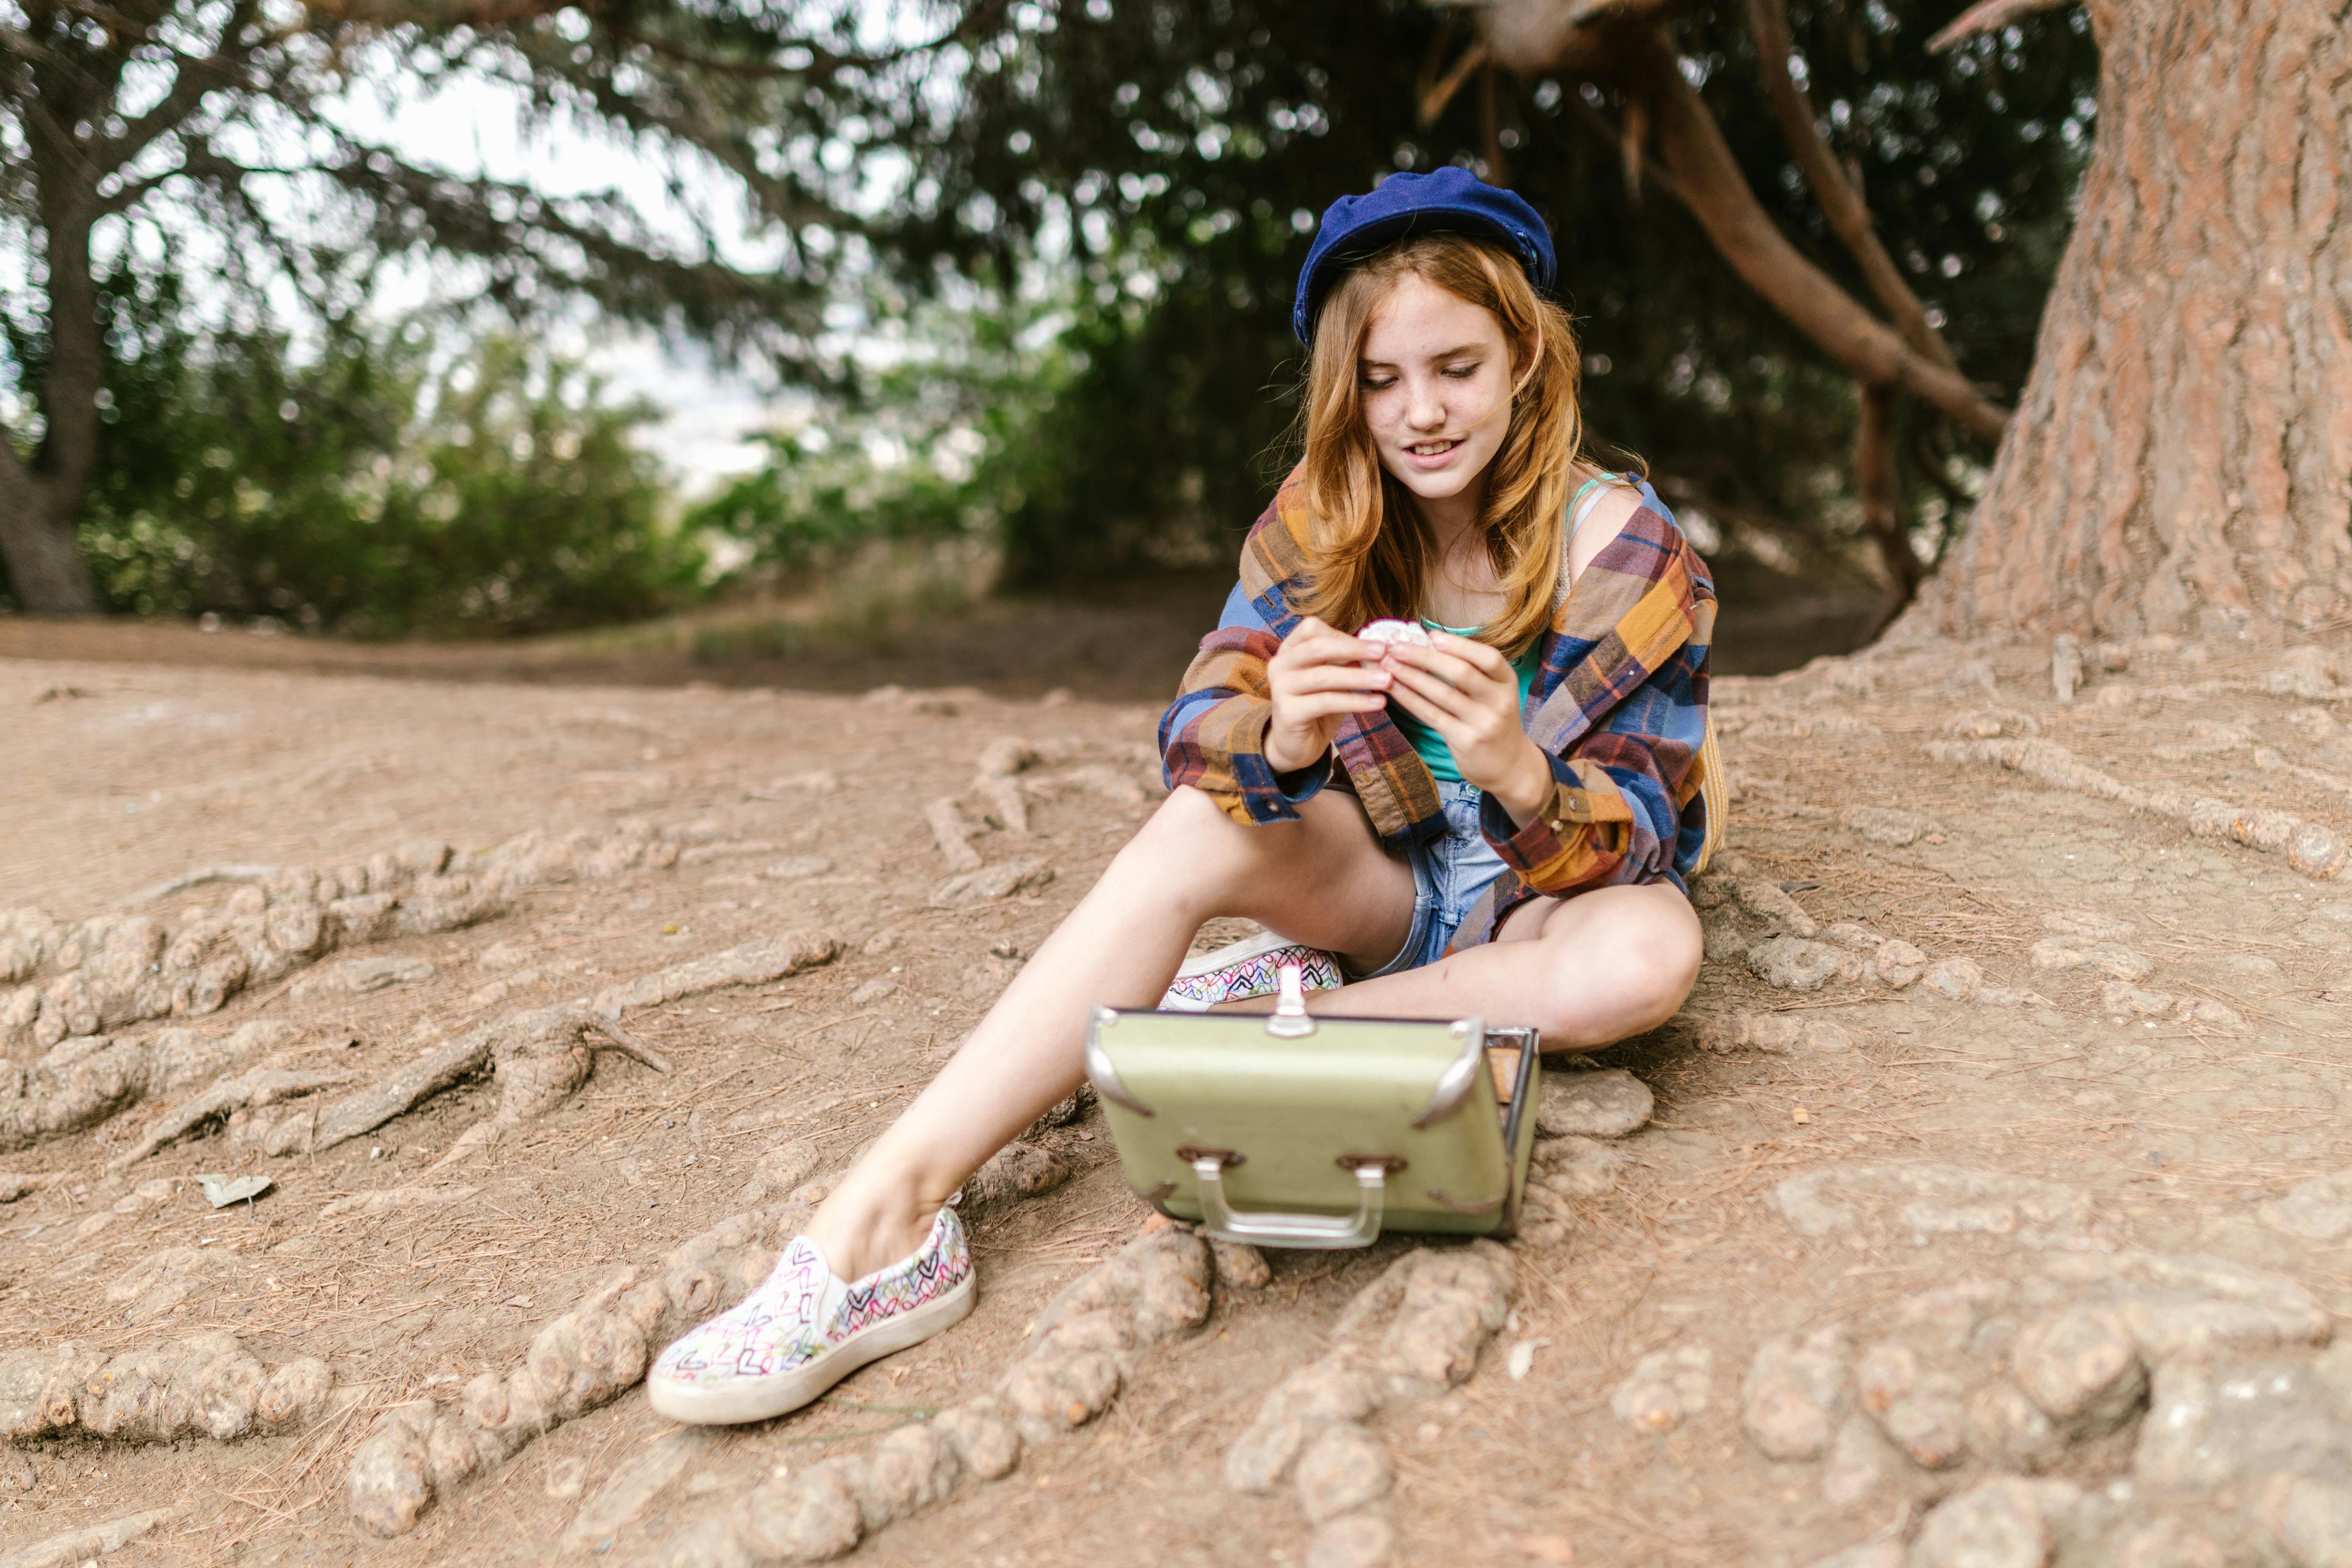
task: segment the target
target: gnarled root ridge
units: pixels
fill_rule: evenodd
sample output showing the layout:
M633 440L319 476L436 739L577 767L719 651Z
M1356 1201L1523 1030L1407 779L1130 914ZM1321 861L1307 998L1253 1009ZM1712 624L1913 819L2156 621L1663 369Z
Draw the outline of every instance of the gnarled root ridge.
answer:
M2338 879L2352 866L2352 848L2332 828L2286 813L2260 807L2246 807L2171 788L2134 786L2088 764L2062 745L2032 738L1999 738L1957 742L1928 742L1927 754L1946 763L1985 763L2005 767L2052 786L2109 800L2186 823L2193 836L2228 837L2260 851L2284 855L2296 872L2318 879Z
M145 902L228 873L265 873L236 889L224 903L163 915L120 911L69 924L34 910L0 910L0 984L16 987L0 994L0 1047L28 1039L44 1047L163 1016L199 1016L216 1011L231 994L304 967L339 947L457 929L504 912L512 893L526 888L676 865L679 844L646 824L631 824L603 837L581 833L559 839L533 833L473 856L457 856L446 842L417 841L352 865L323 868L213 868L194 880L177 879L141 898Z
M992 1393L889 1434L864 1452L839 1456L761 1484L727 1510L677 1537L657 1560L682 1568L717 1563L757 1564L824 1560L848 1552L872 1533L948 1498L965 1479L993 1480L1016 1468L1025 1446L1069 1434L1108 1409L1143 1349L1199 1327L1211 1312L1212 1251L1202 1237L1171 1226L1145 1235L1066 1289L1038 1320L1031 1348Z
M13 1442L74 1432L121 1442L169 1442L193 1436L224 1441L307 1426L323 1413L333 1387L333 1373L325 1362L305 1357L269 1370L227 1332L212 1331L156 1349L107 1355L76 1341L0 1357L0 1437Z
M1469 1378L1484 1344L1505 1322L1516 1288L1516 1265L1506 1248L1483 1239L1457 1250L1416 1249L1402 1256L1349 1305L1333 1331L1333 1350L1285 1380L1265 1399L1255 1420L1226 1456L1225 1480L1235 1490L1267 1494L1290 1479L1302 1512L1316 1531L1308 1560L1370 1565L1388 1560L1393 1532L1385 1508L1394 1467L1365 1420L1390 1404L1439 1393Z
M38 1541L0 1558L0 1568L58 1568L64 1564L83 1563L118 1551L130 1542L181 1518L186 1510L179 1507L166 1507L142 1511L95 1525L78 1527Z
M806 932L791 932L660 970L580 1002L509 1014L464 1036L431 1047L394 1073L323 1110L310 1129L306 1147L322 1151L373 1130L451 1087L495 1068L501 1093L495 1124L515 1124L551 1110L587 1080L594 1049L614 1048L663 1072L668 1063L618 1026L617 1019L625 1008L657 1005L723 985L767 983L831 961L840 949L834 940ZM479 1142L478 1130L466 1135Z
M292 1030L282 1023L257 1021L219 1040L190 1028L165 1029L152 1040L138 1041L95 1036L65 1039L29 1066L0 1060L0 1151L16 1150L94 1125L149 1095L173 1092L247 1061L283 1041Z
M609 1401L642 1380L650 1360L671 1337L738 1301L772 1271L781 1246L806 1218L807 1206L798 1203L772 1215L735 1215L677 1247L652 1271L624 1268L590 1291L578 1306L541 1328L519 1368L476 1376L447 1405L423 1398L388 1408L359 1447L347 1472L346 1500L352 1515L368 1532L385 1539L407 1532L439 1497L504 1460L546 1432Z
M2054 1255L2020 1279L1977 1273L1899 1300L1868 1329L1840 1323L1759 1348L1741 1391L1741 1428L1759 1450L1780 1464L1816 1463L1822 1499L1842 1509L1896 1514L1939 1498L1909 1548L1914 1565L2050 1561L2049 1553L1987 1555L1982 1542L2070 1540L2063 1563L2338 1563L2348 1510L2340 1478L2352 1441L2345 1398L2348 1368L2329 1313L2296 1281L2205 1254ZM2095 1468L2128 1462L2128 1478L2088 1490L2041 1475L2081 1472L2085 1451L2105 1453ZM2312 1510L2300 1522L2281 1517L2281 1506Z

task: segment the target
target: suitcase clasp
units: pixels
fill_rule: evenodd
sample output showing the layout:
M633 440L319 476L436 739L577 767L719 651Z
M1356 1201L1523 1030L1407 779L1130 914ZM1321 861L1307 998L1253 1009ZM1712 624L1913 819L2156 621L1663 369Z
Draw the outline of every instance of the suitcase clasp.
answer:
M1305 1005L1301 965L1285 963L1278 970L1279 994L1276 1005L1265 1026L1266 1034L1278 1038L1299 1038L1313 1035L1317 1027Z

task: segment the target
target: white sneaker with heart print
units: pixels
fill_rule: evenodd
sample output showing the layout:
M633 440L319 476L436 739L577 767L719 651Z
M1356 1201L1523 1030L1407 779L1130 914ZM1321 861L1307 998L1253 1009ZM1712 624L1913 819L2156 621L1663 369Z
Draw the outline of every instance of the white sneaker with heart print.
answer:
M1280 971L1287 965L1299 968L1302 991L1333 990L1345 983L1336 954L1295 942L1267 931L1186 962L1159 1005L1161 1011L1204 1012L1221 1003L1276 994L1280 991Z
M730 1424L770 1419L806 1405L862 1365L920 1342L961 1320L973 1306L974 1273L965 1233L952 1209L941 1208L923 1247L908 1258L853 1282L835 1276L820 1249L804 1237L794 1237L768 1279L738 1304L680 1338L664 1352L646 1379L650 1401L656 1413L690 1424Z

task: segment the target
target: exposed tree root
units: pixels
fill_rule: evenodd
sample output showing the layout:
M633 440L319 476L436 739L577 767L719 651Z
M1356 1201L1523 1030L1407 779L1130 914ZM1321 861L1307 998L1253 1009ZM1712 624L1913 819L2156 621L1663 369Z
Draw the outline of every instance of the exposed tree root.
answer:
M222 1041L190 1028L166 1029L151 1041L119 1040L100 1036L66 1039L28 1067L0 1060L0 1151L19 1149L97 1124L150 1095L173 1092L245 1062L283 1040L292 1030L281 1022L256 1020Z
M75 1432L120 1442L167 1442L200 1436L222 1441L305 1426L322 1414L333 1386L333 1373L323 1361L304 1357L269 1371L229 1333L213 1331L158 1349L106 1355L77 1341L0 1357L0 1438L16 1441Z
M531 833L477 856L456 857L447 843L422 840L357 864L324 868L211 866L146 890L134 902L150 902L196 885L228 879L247 881L221 905L172 914L115 913L68 925L30 909L0 912L0 983L16 988L0 994L0 1047L26 1041L44 1047L158 1017L207 1016L244 989L281 977L342 946L458 929L501 913L519 889L676 864L678 844L638 824L604 837L578 834L560 840Z
M131 1542L180 1518L185 1510L178 1507L166 1507L143 1511L95 1525L78 1528L43 1539L0 1558L0 1568L66 1568L110 1554Z
M1032 795L1048 798L1069 792L1085 791L1120 805L1140 805L1149 798L1142 782L1129 773L1097 763L1042 775L1030 772L1041 766L1070 762L1094 747L1066 737L1035 742L1006 734L991 741L980 753L970 790L983 801L990 822L1016 837L1029 835L1028 803ZM1029 884L1022 881L1001 891L991 887L977 898L969 897L975 875L985 877L996 868L982 870L985 858L971 841L985 829L966 820L958 797L935 799L925 810L925 818L948 869L958 876L946 888L951 906L1001 897ZM1157 762L1146 747L1130 760Z
M982 858L969 841L977 830L963 821L956 801L950 796L933 801L926 809L925 817L946 865L951 872L967 873L976 870L982 865Z
M1918 983L1950 999L2014 1005L2039 997L1986 987L1973 962L1953 957L1933 962L1916 944L1844 921L1823 928L1780 886L1758 875L1743 856L1728 851L1718 857L1713 871L1693 883L1692 899L1701 911L1708 960L1744 960L1756 977L1777 989L1811 992L1831 982L1874 983L1898 991ZM1793 1036L1784 1040L1723 1027L1705 1037L1711 1048L1725 1050L1748 1046L1773 1050L1796 1042ZM1761 934L1742 928L1736 916L1742 912L1765 923Z
M125 1169L164 1145L211 1121L222 1120L239 1108L257 1109L347 1083L357 1075L352 1072L303 1072L279 1068L259 1068L220 1080L203 1093L166 1112L132 1149L110 1163L112 1169Z
M969 1217L1010 1202L1019 1202L1064 1185L1073 1173L1069 1163L1056 1151L1024 1141L1015 1141L982 1165L962 1188L960 1210Z
M2252 755L2258 768L2323 788L2340 795L2352 795L2352 778L2340 773L2294 763L2273 749L2256 746Z
M36 1173L0 1172L0 1204L11 1203L49 1186L68 1179L66 1174L58 1173Z
M196 887L222 881L259 882L278 875L286 868L278 866L245 863L224 863L202 868L173 877L131 895L124 902L131 906L156 901Z
M1366 1421L1387 1405L1443 1392L1470 1377L1483 1344L1505 1321L1517 1286L1517 1266L1506 1247L1480 1240L1463 1249L1409 1251L1352 1300L1333 1329L1331 1352L1285 1380L1266 1397L1254 1423L1226 1455L1224 1479L1236 1490L1267 1494L1290 1479L1301 1510L1315 1532L1309 1561L1367 1567L1388 1560L1393 1533L1385 1502L1393 1481L1393 1466Z
M2146 788L2129 784L2086 763L2067 749L2048 742L2021 738L2003 738L1959 742L1929 742L1926 748L1929 755L1947 763L1986 763L2008 768L2052 786L2105 799L2186 823L2194 836L2225 837L2261 851L2284 854L2296 871L2317 879L2339 878L2352 862L2352 851L2338 834L2326 826L2267 808L2245 807L2167 787Z
M1938 1163L1878 1164L1820 1165L1782 1180L1773 1190L1772 1202L1790 1226L1805 1236L1815 1237L1874 1226L1921 1245L1930 1238L1960 1236L1994 1237L2028 1248L2082 1248L2112 1244L2112 1225L2095 1215L2090 1198L2076 1188L2010 1173Z
M949 879L937 889L929 900L933 908L967 909L1038 889L1051 882L1055 874L1052 867L1039 860L1002 861Z
M1019 738L1005 736L992 741L982 752L972 787L989 802L992 815L1008 833L1024 837L1029 831L1026 797L1017 775L1041 760L1035 748Z
M625 1268L590 1291L578 1306L541 1328L520 1368L478 1375L446 1405L424 1398L386 1410L352 1459L346 1480L346 1505L362 1528L381 1538L404 1534L440 1497L499 1464L551 1429L605 1403L641 1381L651 1357L673 1336L741 1299L772 1269L780 1247L807 1217L808 1205L798 1202L772 1214L735 1215L676 1248L647 1276Z
M1758 1351L1741 1390L1741 1427L1757 1449L1783 1465L1821 1460L1821 1492L1832 1504L1882 1515L1948 1497L1927 1515L1907 1560L1897 1542L1890 1562L1940 1565L2000 1561L1956 1545L2048 1539L2059 1525L2082 1548L2064 1562L2331 1562L2334 1552L2275 1550L2291 1537L2266 1534L2259 1481L2311 1466L2338 1475L2352 1436L2328 1356L2313 1354L2330 1336L2330 1317L2301 1285L2217 1257L2123 1252L2055 1257L2022 1280L1975 1276L1895 1302L1889 1332L1864 1340L1843 1324L1766 1342ZM2015 1478L2077 1468L2085 1449L2129 1460L2129 1479L2086 1495L2067 1483ZM2194 1550L2149 1555L2129 1547L2166 1539L2164 1514L2186 1501L2195 1522ZM2340 1543L2345 1514L2324 1531Z
M762 984L830 962L840 950L836 941L794 931L657 971L581 1002L513 1013L428 1050L389 1076L319 1112L307 1147L321 1151L369 1131L451 1087L494 1069L501 1094L494 1121L467 1131L466 1148L495 1136L495 1129L544 1115L586 1081L595 1049L614 1048L662 1072L668 1064L619 1027L617 1018L626 1008L657 1005L724 985Z
M891 1433L862 1453L842 1455L763 1483L672 1542L657 1560L682 1568L721 1563L753 1564L815 1561L839 1556L883 1528L943 1500L967 1479L994 1480L1016 1468L1025 1447L1074 1431L1108 1409L1145 1348L1200 1327L1212 1310L1213 1250L1199 1236L1173 1226L1146 1234L1063 1291L1038 1321L1030 1349L991 1393Z

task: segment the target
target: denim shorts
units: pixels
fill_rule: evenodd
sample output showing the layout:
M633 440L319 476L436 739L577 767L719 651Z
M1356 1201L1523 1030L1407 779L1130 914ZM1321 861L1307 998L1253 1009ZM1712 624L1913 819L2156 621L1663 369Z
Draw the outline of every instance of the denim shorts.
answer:
M1350 977L1358 980L1408 971L1432 963L1442 956L1465 917L1505 867L1486 838L1480 824L1484 791L1468 784L1437 781L1436 785L1447 827L1444 837L1410 847L1407 852L1415 884L1415 900L1410 931L1398 953L1378 970Z

